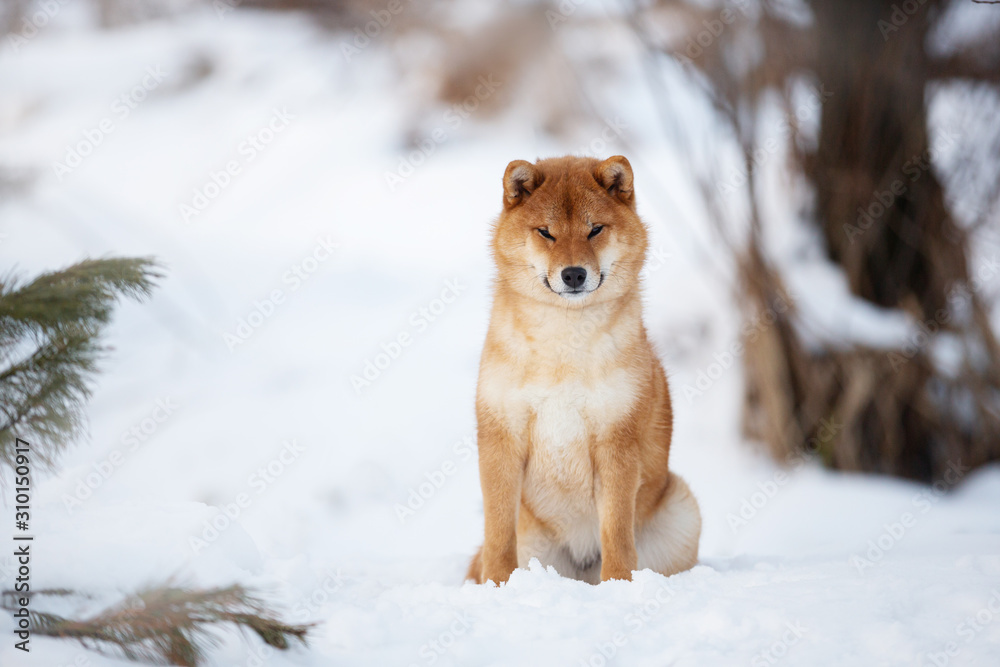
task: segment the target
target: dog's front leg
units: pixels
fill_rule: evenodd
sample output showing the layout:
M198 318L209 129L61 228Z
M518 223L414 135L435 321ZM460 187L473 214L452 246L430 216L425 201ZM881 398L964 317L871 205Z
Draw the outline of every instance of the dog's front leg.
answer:
M600 527L601 553L602 557L601 581L612 579L631 580L633 571L637 566L637 554L635 542L635 527L636 501L640 479L638 459L634 451L624 449L618 443L602 443L596 447L594 455L595 471L599 479L597 498Z
M490 579L496 583L506 582L518 563L516 529L524 466L523 453L517 445L501 427L480 421L479 436L479 459L481 486L484 500L485 534L482 556L482 583Z

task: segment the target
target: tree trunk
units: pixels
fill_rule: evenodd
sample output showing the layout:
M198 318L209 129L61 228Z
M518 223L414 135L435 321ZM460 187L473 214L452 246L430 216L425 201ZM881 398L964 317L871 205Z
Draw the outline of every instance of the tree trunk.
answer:
M805 350L786 321L747 345L748 379L746 425L751 434L763 438L779 458L801 450L810 442L832 467L885 473L929 481L940 477L950 464L977 465L1000 457L1000 353L979 296L968 288L967 238L948 212L941 183L931 167L925 97L933 68L925 49L929 27L942 8L940 2L913 3L916 13L908 16L896 0L815 0L817 50L812 69L831 95L823 107L817 149L799 157L816 193L814 219L822 230L830 259L842 266L854 294L879 306L904 310L923 325L909 345L889 352L856 344L846 349ZM752 303L758 311L766 311L782 288L758 248L751 248L745 268ZM945 332L961 341L963 359L958 374L943 374L929 354Z

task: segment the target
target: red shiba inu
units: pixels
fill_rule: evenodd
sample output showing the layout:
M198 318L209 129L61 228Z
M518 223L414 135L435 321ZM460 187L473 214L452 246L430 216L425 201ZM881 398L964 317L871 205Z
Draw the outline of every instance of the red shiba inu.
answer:
M666 376L643 328L639 273L647 250L646 228L636 213L631 166L626 158L617 156L605 160L571 157L508 164L503 180L503 209L496 224L492 247L498 271L491 319L481 361L476 401L480 474L485 516L485 542L471 563L467 577L477 582L506 582L514 569L534 558L565 576L593 583L613 579L631 580L633 570L648 568L668 576L692 567L697 561L701 522L698 506L686 483L668 469L673 414Z

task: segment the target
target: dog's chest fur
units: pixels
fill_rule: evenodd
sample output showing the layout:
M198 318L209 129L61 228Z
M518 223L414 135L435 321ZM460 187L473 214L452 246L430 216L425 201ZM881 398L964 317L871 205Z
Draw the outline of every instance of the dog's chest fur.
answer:
M592 446L610 436L615 426L628 415L637 398L638 380L626 369L612 365L605 371L596 370L593 355L574 372L558 381L542 359L535 358L531 372L500 366L494 367L481 385L484 399L506 423L507 430L516 434L527 449L527 463L523 483L522 498L537 518L548 524L570 542L580 542L580 553L587 552L599 537L595 492L597 483L592 462Z

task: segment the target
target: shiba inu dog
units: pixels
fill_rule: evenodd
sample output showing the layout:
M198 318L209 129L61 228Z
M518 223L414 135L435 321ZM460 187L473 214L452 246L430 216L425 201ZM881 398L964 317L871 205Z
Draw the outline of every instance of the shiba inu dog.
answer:
M489 328L481 359L476 401L480 474L485 516L485 541L469 567L468 578L478 582L505 582L516 567L525 567L533 556L562 575L592 583L613 579L631 580L633 570L648 568L669 576L696 564L701 526L699 508L686 483L668 469L673 413L665 374L643 326L639 275L647 249L646 229L636 212L631 164L623 156L603 160L572 157L509 163L503 178L503 208L495 227L492 248L498 271Z

